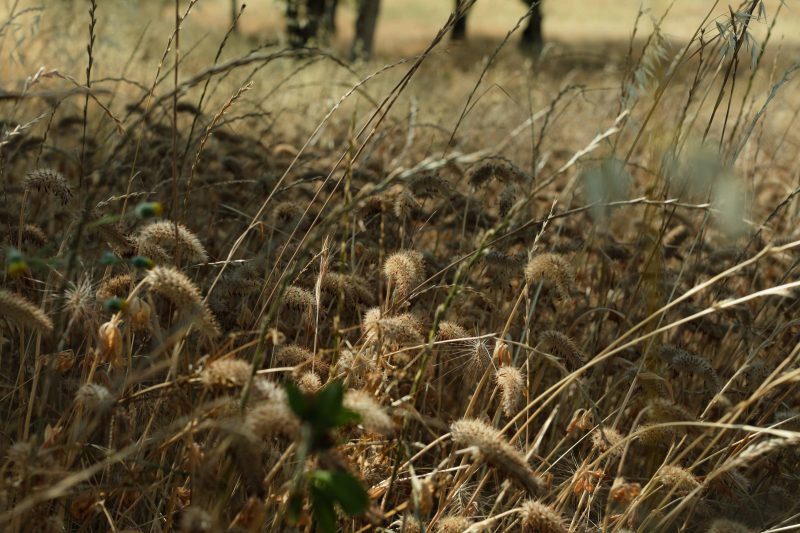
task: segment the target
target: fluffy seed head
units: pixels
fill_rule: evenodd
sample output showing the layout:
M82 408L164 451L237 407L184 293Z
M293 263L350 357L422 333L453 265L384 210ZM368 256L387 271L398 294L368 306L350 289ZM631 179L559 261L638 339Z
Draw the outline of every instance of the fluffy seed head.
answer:
M469 518L462 516L446 516L437 522L436 533L461 533L467 529L473 523Z
M388 257L384 265L384 274L388 281L394 289L395 297L399 300L405 300L416 286L424 280L424 263L421 253L411 250L405 250L397 252Z
M372 308L366 312L362 324L362 329L367 337L374 340L380 338L384 341L394 345L413 345L420 344L424 341L420 332L422 328L421 322L413 315L409 313L405 313L392 317L383 317L380 308Z
M570 371L574 371L582 367L585 363L585 357L575 342L568 336L560 332L553 330L547 330L542 333L540 337L543 350L559 358L563 361L566 368Z
M274 360L277 366L296 366L312 359L313 355L311 351L304 347L297 344L287 344L279 347L274 354Z
M109 390L105 387L101 385L92 383L88 383L80 387L77 392L75 399L76 403L88 411L97 411L109 406L113 398Z
M195 315L201 329L207 335L212 337L219 336L220 330L216 318L203 302L199 290L191 280L181 272L173 267L157 266L148 272L144 280L151 291L162 296L168 300L180 310L185 312L187 311Z
M64 309L69 315L72 320L79 321L83 321L89 318L92 314L92 307L94 303L94 297L91 284L89 277L83 277L78 283L72 284L64 291Z
M648 402L647 420L653 422L669 422L692 421L696 418L680 405L676 404L669 400L664 398L656 398Z
M716 519L711 522L707 531L707 533L752 533L753 530L740 523L731 520L723 519Z
M613 458L620 457L623 452L623 447L622 443L624 439L623 435L615 429L608 427L603 427L595 430L592 434L592 445L598 452L603 453L610 451L609 456Z
M456 323L447 321L441 321L438 327L437 340L444 341L450 341L467 338L469 335L465 329Z
M252 374L252 365L248 362L240 359L232 358L220 359L211 362L201 371L200 376L201 381L207 388L227 388L242 387L249 381Z
M699 481L687 470L681 467L670 465L664 465L658 471L655 476L661 484L678 495L684 496L700 486Z
M539 501L529 500L522 505L519 512L525 531L529 531L533 533L567 533L568 529L562 516L554 509Z
M67 204L72 196L70 188L65 178L58 171L51 169L37 169L28 173L24 179L24 187L26 191L36 190L51 194L60 200L63 205Z
M245 417L245 427L258 437L264 439L279 435L292 438L300 431L300 425L298 420L290 409L284 390L276 386L267 390L262 384L261 388L267 395L264 400L250 410Z
M361 424L369 431L389 435L393 433L394 425L391 418L367 391L359 390L350 390L345 393L343 402L344 406L359 414L361 418Z
M302 373L297 380L297 387L303 392L309 394L317 392L322 387L322 383L321 379L317 373L310 371Z
M501 393L501 403L504 414L508 417L513 417L517 412L520 401L523 397L524 379L520 370L512 366L503 366L495 373L495 379Z
M530 287L541 281L551 284L557 291L561 299L568 299L570 290L575 285L575 277L571 266L567 260L561 255L550 253L536 254L528 261L524 271L526 281Z
M303 319L308 324L313 324L314 320L315 300L313 293L310 291L301 287L293 286L288 286L284 293L282 302L285 309L290 312L295 313Z
M523 454L508 442L499 430L477 419L463 419L452 423L451 428L452 439L458 447L475 448L481 457L493 466L510 475L523 486L533 495L541 494L544 489L544 484L532 471Z
M192 262L208 262L208 254L197 236L182 224L167 220L153 222L142 228L138 234L138 240L145 243L154 244L165 250L172 251L173 257L177 255Z
M133 280L129 274L121 274L103 280L95 293L95 298L101 302L110 298L117 297L122 297L126 296L132 287Z
M54 327L51 319L40 309L34 304L25 298L4 289L0 289L0 316L10 322L22 326L28 327L44 334L50 334Z

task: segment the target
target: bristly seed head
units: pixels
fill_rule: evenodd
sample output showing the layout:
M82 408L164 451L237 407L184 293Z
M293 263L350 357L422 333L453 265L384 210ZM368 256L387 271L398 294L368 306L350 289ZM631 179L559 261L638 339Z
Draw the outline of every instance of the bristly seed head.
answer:
M568 299L571 290L575 284L575 276L570 264L563 256L551 253L535 254L528 262L524 271L526 281L529 286L534 286L537 282L543 281L552 285L557 291L562 300Z
M53 322L40 308L25 298L4 289L0 289L0 316L12 323L22 326L28 327L44 334L50 334L53 330Z
M532 471L523 454L508 442L499 430L477 419L464 419L454 422L451 426L452 439L458 447L474 448L486 462L510 475L525 488L530 494L535 496L541 494L544 490L544 484Z

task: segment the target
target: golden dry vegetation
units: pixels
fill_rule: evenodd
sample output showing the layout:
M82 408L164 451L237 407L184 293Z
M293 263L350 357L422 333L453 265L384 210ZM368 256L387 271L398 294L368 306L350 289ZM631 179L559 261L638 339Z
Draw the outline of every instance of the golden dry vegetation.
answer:
M239 532L283 531L776 532L800 528L800 327L798 323L798 169L797 5L775 1L650 3L545 1L545 49L523 54L506 34L526 11L517 1L477 2L467 43L455 44L436 31L449 26L447 3L388 0L378 32L377 59L345 62L353 15L345 5L338 35L301 50L286 47L279 3L248 4L233 34L226 2L4 2L0 15L0 211L3 270L0 306L0 531Z

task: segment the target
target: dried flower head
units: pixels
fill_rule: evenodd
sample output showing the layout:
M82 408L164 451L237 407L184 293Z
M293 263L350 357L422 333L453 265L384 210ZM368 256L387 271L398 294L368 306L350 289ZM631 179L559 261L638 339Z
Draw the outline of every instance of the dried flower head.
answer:
M138 297L135 297L130 300L126 313L129 318L131 326L134 330L139 331L147 330L150 326L152 311L151 306L145 301Z
M116 367L123 365L122 354L123 347L122 342L122 334L118 326L119 323L115 316L109 321L104 323L99 327L98 334L98 354L104 362Z
M544 483L534 474L523 455L505 439L500 431L482 421L475 419L464 419L454 422L451 426L452 440L460 447L472 448L478 452L480 456L490 464L511 476L524 487L532 495L541 494L544 490Z
M571 289L575 283L575 276L570 264L563 256L551 253L536 254L529 260L524 270L525 278L528 285L531 286L541 281L548 283L554 287L558 293L561 299L568 299Z
M525 530L534 533L567 533L568 529L563 517L554 509L539 501L529 500L522 504L519 511L520 517Z
M60 200L63 205L67 204L72 197L72 193L66 180L61 173L52 169L37 169L28 173L24 179L24 186L26 191L36 190L51 194Z
M145 226L138 232L137 239L139 243L154 244L172 253L173 257L179 256L190 261L203 263L208 261L208 254L197 236L182 224L167 220L153 222ZM143 253L147 257L155 258Z
M53 327L53 322L43 311L34 304L25 298L4 289L0 289L0 317L5 318L8 322L16 324L21 327L28 327L44 334L48 334L52 333Z
M394 426L391 418L383 409L380 405L368 392L361 390L348 390L345 394L343 402L344 406L359 414L362 426L369 431L389 435L393 434Z
M512 366L503 366L495 373L495 379L501 394L501 403L504 414L508 417L513 417L517 412L520 401L523 397L524 385L524 379L520 370Z
M612 485L609 495L612 500L626 507L641 494L641 485L638 483L632 483L627 481L621 477L616 477Z

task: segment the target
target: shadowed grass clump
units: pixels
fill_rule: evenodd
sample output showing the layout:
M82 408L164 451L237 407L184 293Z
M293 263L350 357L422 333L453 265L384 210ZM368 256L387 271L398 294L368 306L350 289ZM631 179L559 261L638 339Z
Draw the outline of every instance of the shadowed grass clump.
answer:
M0 531L253 532L679 532L787 531L798 526L800 395L798 188L798 49L790 2L679 2L628 14L623 2L544 2L546 47L522 51L511 45L526 22L512 23L526 8L515 0L477 1L466 44L445 38L456 18L412 47L448 2L385 2L375 61L344 62L344 32L292 48L272 24L273 5L240 6L236 30L225 21L232 4L221 0L129 3L85 1L0 6L0 48L7 59L0 84L0 399ZM605 39L607 12L633 23L623 43ZM296 2L298 21L313 16L305 2ZM508 15L508 26L485 29Z

